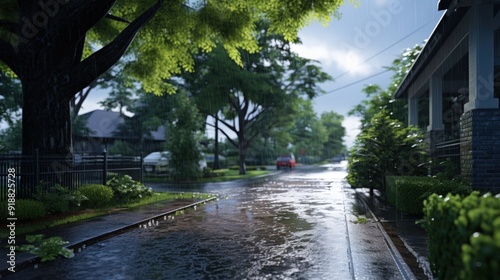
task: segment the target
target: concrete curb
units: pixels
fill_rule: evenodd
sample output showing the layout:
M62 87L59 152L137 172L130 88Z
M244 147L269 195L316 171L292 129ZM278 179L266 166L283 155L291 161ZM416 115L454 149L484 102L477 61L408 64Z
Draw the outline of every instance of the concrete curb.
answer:
M68 244L66 248L76 251L79 249L85 248L86 246L94 244L138 227L140 225L167 215L175 214L177 211L181 211L186 209L191 208L200 204L204 204L213 200L217 200L217 197L213 197L197 202L193 203L171 210L154 215L146 219L141 220L128 225L117 228L96 236ZM40 263L41 259L38 257L33 257L16 264L16 273L21 270ZM0 270L0 279L6 277L13 273L7 269Z

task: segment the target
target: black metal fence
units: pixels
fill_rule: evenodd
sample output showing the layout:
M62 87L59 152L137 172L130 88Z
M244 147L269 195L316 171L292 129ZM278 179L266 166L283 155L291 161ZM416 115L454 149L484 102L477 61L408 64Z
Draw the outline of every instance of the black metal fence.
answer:
M106 184L108 176L114 174L127 175L131 176L134 180L142 182L143 162L142 155L137 157L127 156L110 156L106 154L88 156L77 155L62 157L40 156L36 152L33 156L17 155L0 155L0 201L6 201L9 187L14 187L16 191L16 198L32 197L36 186L47 186L59 184L71 190L77 190L79 186L86 184Z

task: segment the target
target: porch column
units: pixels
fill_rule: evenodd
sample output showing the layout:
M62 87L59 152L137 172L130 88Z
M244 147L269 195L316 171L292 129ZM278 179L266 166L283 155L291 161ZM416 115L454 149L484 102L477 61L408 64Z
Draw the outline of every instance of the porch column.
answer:
M418 98L409 96L408 99L408 124L411 125L418 126Z
M464 105L464 113L474 109L493 109L498 108L499 104L498 99L494 98L494 44L493 21L493 6L486 4L476 4L471 6L469 13L471 13L469 26L469 102Z
M434 76L430 78L429 97L429 125L427 129L429 131L444 130L443 119L443 104L442 106L443 92L442 77L438 76Z
M500 192L500 118L499 101L494 96L494 55L493 4L474 4L470 7L469 38L469 102L464 105L464 113L461 117L460 124L461 138L460 143L461 173L462 177L470 182L473 188L485 192L489 191Z

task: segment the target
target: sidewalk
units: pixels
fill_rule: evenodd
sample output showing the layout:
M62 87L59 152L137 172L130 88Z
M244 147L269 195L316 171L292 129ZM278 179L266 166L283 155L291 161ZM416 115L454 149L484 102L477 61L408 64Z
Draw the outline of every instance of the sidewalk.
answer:
M166 203L161 202L137 207L130 209L73 223L58 226L30 234L43 234L47 237L60 236L63 240L68 241L67 247L77 251L87 246L111 237L122 232L148 223L153 219L163 219L164 216L173 215L177 211L193 207L217 198L213 197L205 200L189 199L177 200ZM24 268L34 265L39 262L39 258L27 253L21 252L16 252L16 265L15 270L18 271ZM9 266L7 262L3 261L0 266L0 278L7 277L11 272L7 270ZM8 253L6 246L0 246L0 254L3 260ZM26 236L16 236L17 243L24 243Z
M402 256L405 262L409 264L412 268L420 267L421 271L413 269L413 272L418 279L432 279L432 275L429 263L427 257L428 253L426 241L426 233L423 227L415 223L421 218L414 216L405 214L398 211L385 203L379 192L375 190L374 197L370 196L369 189L355 189L356 196L362 204L366 206L368 211L381 225Z

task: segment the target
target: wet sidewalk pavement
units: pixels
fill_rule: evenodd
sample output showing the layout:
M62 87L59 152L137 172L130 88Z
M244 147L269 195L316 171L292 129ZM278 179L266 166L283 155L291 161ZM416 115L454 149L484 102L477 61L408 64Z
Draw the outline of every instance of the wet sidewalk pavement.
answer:
M370 215L375 217L398 250L407 264L411 267L415 275L419 279L432 279L432 274L427 256L428 254L426 231L418 222L423 217L405 214L398 211L393 207L387 204L378 190L375 190L374 195L370 196L369 189L357 189L353 190L356 195L356 199L359 200L360 204L365 206Z
M180 199L173 201L153 203L148 205L140 206L125 210L120 210L110 214L88 219L82 221L65 224L45 229L27 235L44 234L46 237L59 236L65 241L69 241L66 247L73 249L75 253L83 249L88 246L116 235L128 230L150 223L152 219L162 219L166 215L173 215L178 211L206 203L217 198L215 197L203 200L196 198L194 193L192 199ZM16 251L16 271L35 265L39 262L38 258L32 254ZM13 273L7 270L10 265L6 262L1 262L0 269L0 279ZM5 257L8 253L6 246L7 245L3 240L0 249L0 255ZM16 242L21 244L25 243L25 236L16 236Z

